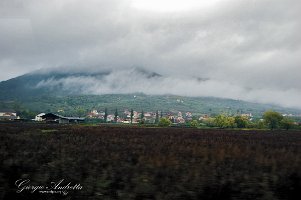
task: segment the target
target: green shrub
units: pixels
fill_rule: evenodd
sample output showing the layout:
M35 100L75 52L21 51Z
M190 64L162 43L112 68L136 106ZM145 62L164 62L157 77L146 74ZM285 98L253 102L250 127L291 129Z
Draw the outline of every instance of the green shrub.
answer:
M192 120L190 123L190 127L194 127L195 128L199 126L199 124L197 120Z
M248 118L246 117L240 116L236 116L235 118L235 122L237 126L237 128L246 128L248 124Z
M163 118L165 117L161 118L160 117L159 124L157 124L161 127L167 127L171 125L171 121L167 118Z
M215 119L214 121L216 126L222 128L232 128L236 126L234 117L230 117L222 114L220 115L218 115Z
M294 124L294 121L291 119L287 117L283 118L280 122L281 128L288 130L289 129L293 128Z

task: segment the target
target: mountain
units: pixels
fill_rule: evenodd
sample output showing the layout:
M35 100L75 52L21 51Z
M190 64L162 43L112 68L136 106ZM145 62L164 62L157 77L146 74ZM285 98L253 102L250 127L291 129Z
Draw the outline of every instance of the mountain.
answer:
M63 86L59 84L50 85L46 86L46 83L50 83L50 81L54 82L57 81L72 77L101 77L107 74L107 72L99 73L95 74L83 73L58 72L42 73L36 72L38 73L31 73L20 76L0 83L0 100L21 100L21 101L45 95L50 96L60 96L73 95L77 94L73 91L68 91L61 87Z
M188 111L199 114L204 113L211 114L215 114L223 112L232 113L251 113L256 116L260 116L265 111L271 109L284 113L301 114L300 110L272 105L254 103L238 100L209 97L194 97L160 94L144 94L145 88L152 90L152 84L155 84L162 79L162 75L137 68L117 71L88 72L48 71L39 71L23 75L6 81L0 82L0 109L30 110L36 113L43 112L60 112L67 115L79 115L93 109L102 110L106 108L112 112L117 108L121 111L125 109L131 109L149 111L161 110L165 112L186 112Z
M121 84L118 82L124 82L125 77L132 79L135 77L139 77L138 83L140 81L142 82L157 79L155 78L161 77L161 75L138 68L132 68L130 69L115 71L108 70L99 72L83 72L61 71L57 69L50 71L37 71L20 76L6 81L0 82L0 100L26 100L41 96L45 96L59 97L71 95L106 94L110 93L110 91L116 91L113 93L118 93L118 84L120 89L122 91L125 84ZM103 91L98 91L100 87Z

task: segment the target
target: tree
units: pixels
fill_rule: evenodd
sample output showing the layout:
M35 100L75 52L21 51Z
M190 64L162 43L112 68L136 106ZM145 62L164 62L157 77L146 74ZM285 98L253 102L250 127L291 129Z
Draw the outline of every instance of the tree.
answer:
M140 123L143 124L144 124L144 111L142 110L140 117Z
M108 113L107 108L105 108L104 119L105 124L107 121Z
M131 109L130 117L130 121L132 125L132 123L134 114L133 109Z
M248 124L248 119L246 117L240 116L236 116L235 118L235 122L238 128L246 128Z
M235 118L233 117L227 117L227 127L232 128L236 127L235 120Z
M273 111L266 111L263 116L264 121L268 126L271 130L272 130L279 127L280 122L283 118L283 117L280 113Z
M280 122L281 127L287 130L292 128L294 125L294 121L291 119L287 117L284 117Z
M202 121L206 124L206 126L210 127L214 127L215 125L215 119L211 117L209 118L208 118Z
M117 107L114 114L114 119L115 123L117 123L118 115Z
M159 122L159 113L157 109L156 113L155 124L158 124Z
M31 111L27 109L24 110L18 111L17 110L17 114L20 118L25 119L31 119L35 118L35 117L37 113Z
M85 116L85 112L86 113L84 109L82 108L77 108L76 110L76 114L78 117L82 117Z
M266 128L266 126L264 122L265 121L260 120L258 122L257 120L256 126L258 129L262 129Z
M163 118L160 118L159 123L158 125L162 127L167 127L171 125L171 121L167 118L163 117L165 118L161 117Z
M215 118L214 122L217 127L224 128L231 128L235 127L235 121L234 117L231 117L221 114L219 115Z

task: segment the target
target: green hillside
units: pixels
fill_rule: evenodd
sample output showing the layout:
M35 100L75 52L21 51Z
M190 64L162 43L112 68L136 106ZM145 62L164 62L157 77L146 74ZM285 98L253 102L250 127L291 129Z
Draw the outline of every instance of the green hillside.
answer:
M164 96L156 96L140 94L111 94L109 95L92 95L70 96L57 97L51 96L43 96L31 98L21 101L2 101L0 104L0 109L8 108L12 108L16 110L22 110L26 109L35 113L44 112L60 112L66 115L73 115L77 116L82 115L94 109L102 111L107 108L109 112L113 112L116 108L121 112L126 109L133 109L139 111L154 111L159 110L165 112L186 112L188 111L194 114L217 114L222 112L231 114L242 113L251 113L255 116L261 116L264 111L272 109L282 113L287 113L298 114L298 110L291 109L268 105L245 102L236 100L207 97L188 97L172 96L168 95Z
M32 73L17 77L0 83L0 110L13 109L20 112L34 114L42 112L59 112L66 115L82 116L93 109L103 111L106 107L111 114L116 108L121 112L125 109L133 109L139 111L154 111L159 110L163 112L191 112L194 114L210 114L227 113L231 114L242 113L251 113L255 116L261 116L264 111L271 109L282 113L301 114L300 110L269 105L253 103L237 100L208 97L187 97L171 95L156 95L134 94L118 94L88 95L78 94L74 91L62 90L59 85L52 87L37 87L38 83L51 79L52 80L74 76L92 76L100 79L107 73L98 73L94 74L84 73L64 73L52 72L50 73ZM152 74L147 78L153 78Z

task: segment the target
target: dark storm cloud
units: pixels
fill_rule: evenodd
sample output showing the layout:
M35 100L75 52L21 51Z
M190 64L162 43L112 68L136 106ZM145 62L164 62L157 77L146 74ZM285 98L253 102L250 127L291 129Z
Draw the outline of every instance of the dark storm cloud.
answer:
M80 79L86 86L85 90L95 93L111 92L140 92L161 94L166 93L195 96L199 95L225 97L267 103L274 103L286 106L301 107L300 101L301 97L301 48L301 22L300 18L301 2L297 0L252 0L248 1L232 0L219 1L214 7L184 12L156 12L136 9L131 4L130 0L85 1L73 0L62 0L46 1L42 0L14 1L2 0L0 12L0 66L1 72L0 79L4 80L17 75L37 69L60 67L85 71L94 70L113 69L116 77L126 74L124 68L141 67L164 75L154 84L141 88L123 83L127 89L122 88L116 89L102 86L95 81ZM197 82L195 78L206 78L207 81ZM72 80L61 80L66 82L66 88Z

